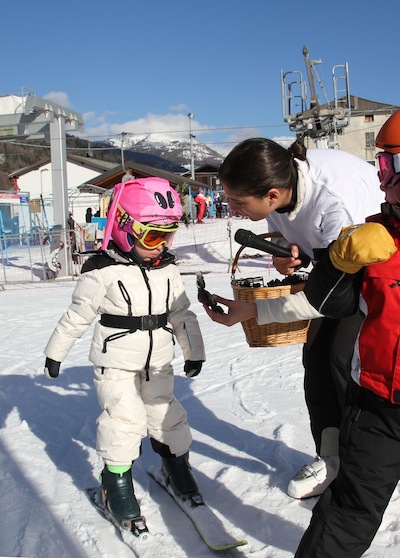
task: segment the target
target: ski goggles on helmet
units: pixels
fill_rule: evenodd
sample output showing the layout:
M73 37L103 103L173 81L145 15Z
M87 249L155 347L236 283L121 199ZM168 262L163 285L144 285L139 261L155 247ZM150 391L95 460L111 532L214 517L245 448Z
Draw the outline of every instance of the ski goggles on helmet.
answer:
M380 181L382 186L387 187L393 187L400 179L400 153L394 154L388 152L382 151L377 154L376 157L378 164L379 169L378 172L378 177Z
M116 213L116 219L120 228L138 240L142 246L148 249L156 248L162 245L169 246L171 243L174 235L179 227L178 223L172 223L165 225L160 225L149 223L142 223L137 221L127 214L121 206L118 206Z

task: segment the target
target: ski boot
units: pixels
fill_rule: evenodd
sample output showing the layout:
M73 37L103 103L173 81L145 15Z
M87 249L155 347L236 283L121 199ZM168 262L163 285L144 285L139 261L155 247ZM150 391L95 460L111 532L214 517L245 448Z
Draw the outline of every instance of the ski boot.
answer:
M167 483L171 488L176 496L184 501L189 500L193 507L205 504L199 491L197 483L190 466L189 461L189 451L183 455L178 457L162 457L162 467Z
M131 467L123 473L111 472L107 466L105 466L100 476L101 484L101 492L103 503L110 513L115 521L124 529L129 530L136 536L140 536L148 531L145 521L140 512L140 508L134 493L131 470Z
M339 457L335 456L327 456L323 457L317 456L312 464L305 464L292 479L288 486L288 495L293 498L298 499L308 498L318 496L322 494L330 483L335 479L338 473L340 461Z

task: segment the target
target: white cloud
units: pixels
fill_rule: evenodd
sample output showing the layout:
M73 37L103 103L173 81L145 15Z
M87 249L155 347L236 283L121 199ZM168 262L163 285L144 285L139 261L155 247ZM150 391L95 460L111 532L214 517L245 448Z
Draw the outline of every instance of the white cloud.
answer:
M245 128L238 131L230 135L223 140L217 143L209 143L210 147L214 149L223 156L227 156L232 149L240 142L250 138L257 137L263 137L258 128ZM286 148L287 148L297 139L293 136L279 136L277 137L272 137L271 139Z
M60 92L53 91L48 93L43 96L44 98L52 101L57 104L67 108L71 108L71 104L68 97L68 94L64 92L60 91Z
M258 129L249 127L237 130L224 139L223 143L216 145L215 148L221 155L226 156L233 148L237 144L246 139L254 137L259 137L260 133Z
M275 141L284 147L288 148L296 139L296 137L294 136L280 136L272 138L275 140L273 141Z
M153 134L171 136L175 138L183 137L187 137L189 132L189 122L187 114L178 114L168 113L163 115L148 113L145 117L121 123L115 123L109 122L109 113L99 116L92 113L86 113L85 118L85 130L84 135L89 136L93 139L103 137L111 137L122 133L123 132L132 134L143 135ZM202 125L197 121L193 119L191 123L193 133L204 133L213 129L208 126Z
M163 114L148 113L144 117L119 123L115 122L115 113L110 111L100 114L88 112L83 115L85 126L82 136L92 141L114 137L124 133L135 135L148 135L152 134L176 139L181 138L188 138L189 130L189 120L187 114L181 109L186 109L185 105L173 107L182 111L178 114L172 113L172 106L169 113ZM250 127L234 129L219 129L215 126L201 124L195 117L191 120L191 130L197 141L205 143L225 157L236 144L245 139L262 135L258 127ZM294 141L294 137L281 136L273 139L287 148Z
M84 121L90 121L95 119L96 118L96 114L92 111L90 111L82 114Z

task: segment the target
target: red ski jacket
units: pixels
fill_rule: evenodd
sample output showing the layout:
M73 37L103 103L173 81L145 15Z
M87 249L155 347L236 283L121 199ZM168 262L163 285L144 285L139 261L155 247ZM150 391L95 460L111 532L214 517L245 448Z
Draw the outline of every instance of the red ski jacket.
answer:
M352 376L360 385L389 400L393 403L400 403L400 349L399 345L400 335L400 251L397 251L388 261L366 267L364 271L360 295L360 308L366 316L359 334L353 357ZM400 248L400 231L396 229L389 229L398 249Z
M400 404L400 221L393 218L387 220L380 214L366 220L382 223L392 236L399 250L388 261L364 267L357 275L344 274L334 268L327 253L323 257L316 265L315 269L306 283L305 294L309 302L323 314L329 318L340 318L361 310L365 317L356 342L352 363L352 378L361 386L394 403Z

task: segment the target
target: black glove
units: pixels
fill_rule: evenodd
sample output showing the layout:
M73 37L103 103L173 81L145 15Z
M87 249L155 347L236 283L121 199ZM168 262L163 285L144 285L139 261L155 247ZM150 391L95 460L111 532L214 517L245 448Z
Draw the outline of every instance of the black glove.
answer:
M184 367L184 371L187 377L192 377L196 376L200 373L202 366L203 361L195 361L187 360L185 363Z
M58 377L61 363L52 359L48 357L47 356L45 363L45 365L44 372L47 377L53 379L57 377Z

